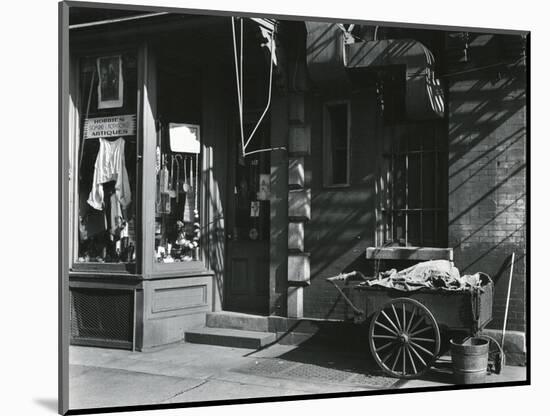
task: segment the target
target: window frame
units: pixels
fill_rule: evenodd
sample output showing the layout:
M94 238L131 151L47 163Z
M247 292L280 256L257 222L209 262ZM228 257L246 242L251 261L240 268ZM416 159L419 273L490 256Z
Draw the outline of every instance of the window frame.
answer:
M71 53L70 59L72 67L70 75L75 77L70 81L70 96L75 97L69 99L69 148L70 153L69 158L69 205L70 219L69 223L70 241L69 254L69 270L71 274L110 274L135 276L140 273L142 260L140 248L143 237L141 233L142 214L141 199L141 145L143 138L142 132L139 124L142 112L143 100L141 92L142 86L142 68L143 63L139 45L128 43L122 43L116 46L101 45L89 48L78 48L77 52ZM135 204L135 229L136 233L135 262L118 263L78 262L79 238L79 197L80 187L78 181L80 168L79 163L79 156L81 149L81 137L83 133L83 119L85 115L80 109L87 99L82 96L80 89L82 83L80 77L82 59L119 54L134 54L136 62L136 105L134 113L136 117L136 178L135 191L132 197Z
M351 100L332 100L324 103L323 106L323 188L343 188L351 186L351 104ZM342 105L346 105L347 123L347 134L346 147L346 181L343 183L334 183L332 176L332 147L331 126L329 114L329 108L332 107L340 106Z
M176 276L180 277L208 275L213 273L208 269L208 247L209 239L206 224L210 223L209 217L208 194L212 164L211 148L205 143L203 122L190 124L188 120L176 119L163 121L173 123L193 125L198 127L200 141L199 166L199 199L198 203L199 211L199 221L201 228L201 234L199 248L199 259L184 262L162 263L155 260L154 244L155 238L155 201L150 198L144 197L141 219L143 228L142 260L143 275L150 279L162 279ZM145 64L145 74L143 80L143 87L148 97L143 104L142 122L143 138L143 176L142 181L144 189L155 195L156 191L156 151L160 109L160 68L161 62L158 55L155 51L155 43L144 45Z

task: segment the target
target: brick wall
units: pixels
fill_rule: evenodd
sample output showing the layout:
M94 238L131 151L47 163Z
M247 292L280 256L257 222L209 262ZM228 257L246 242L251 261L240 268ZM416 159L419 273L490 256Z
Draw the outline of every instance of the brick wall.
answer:
M516 253L507 329L525 331L525 295L526 211L526 83L524 66L517 66L500 72L494 69L466 73L449 79L449 245L454 248L456 266L464 273L484 272L489 274L496 283L496 293L491 327L502 328L508 280L511 252Z
M373 90L364 89L346 97L333 97L327 98L312 94L308 108L308 121L311 126L311 156L306 162L306 171L311 173L311 220L305 224L305 250L310 253L311 275L311 286L304 288L304 317L326 319L344 319L346 304L332 285L325 281L326 277L334 276L343 271L360 270L364 271L368 265L365 259L366 247L374 245L375 213L374 181L376 154L376 130L377 116L376 97ZM350 187L329 188L323 187L323 130L322 109L323 102L351 97L351 156Z

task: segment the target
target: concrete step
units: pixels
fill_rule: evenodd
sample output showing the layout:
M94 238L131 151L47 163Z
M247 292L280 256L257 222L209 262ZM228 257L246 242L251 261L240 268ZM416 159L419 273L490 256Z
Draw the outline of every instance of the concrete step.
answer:
M269 324L268 317L242 313L222 311L223 312L211 312L206 314L206 326L212 328L221 328L236 329L248 331L269 332Z
M214 328L204 327L198 329L185 331L185 342L213 345L227 346L229 347L257 349L274 342L276 338L274 333L223 328Z

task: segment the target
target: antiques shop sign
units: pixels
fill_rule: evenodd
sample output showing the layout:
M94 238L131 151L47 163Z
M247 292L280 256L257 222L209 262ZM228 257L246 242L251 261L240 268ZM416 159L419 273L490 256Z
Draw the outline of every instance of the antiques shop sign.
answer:
M121 115L119 116L92 118L86 119L84 125L84 139L105 138L110 138L125 136L131 136L136 134L136 115Z

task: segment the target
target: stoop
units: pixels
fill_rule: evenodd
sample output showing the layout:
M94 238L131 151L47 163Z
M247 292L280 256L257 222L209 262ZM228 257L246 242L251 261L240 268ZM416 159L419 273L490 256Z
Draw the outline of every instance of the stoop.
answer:
M185 342L225 346L239 348L246 348L257 349L276 342L276 334L268 331L269 326L267 317L240 313L223 311L207 313L206 318L206 326L185 332Z
M206 314L206 326L212 328L226 328L244 330L248 331L269 332L269 326L268 317L235 312L228 312L224 311L222 312L210 312Z
M366 345L364 340L359 340L362 331L355 325L338 321L333 321L310 319L297 319L274 316L261 316L234 312L223 311L206 313L206 326L185 332L185 342L235 347L252 348L258 349L276 342L285 345L300 345L306 342L310 344L344 344L348 346L359 343Z

